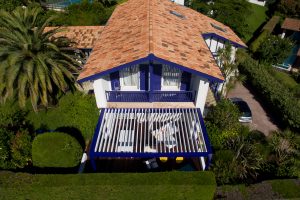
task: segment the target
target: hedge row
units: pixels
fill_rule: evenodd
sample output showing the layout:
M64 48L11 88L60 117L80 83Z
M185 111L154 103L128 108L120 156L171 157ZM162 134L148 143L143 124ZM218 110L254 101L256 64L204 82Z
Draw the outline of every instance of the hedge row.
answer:
M183 199L194 199L209 200L213 199L216 188L215 178L213 172L206 171L204 172L179 172L173 171L171 172L139 173L102 173L80 174L32 174L5 172L0 172L0 199L33 199L54 200L77 199L120 199L124 200L141 199L153 200L162 199L182 200Z
M268 71L266 66L260 64L249 56L249 55L239 52L240 56L240 61L239 68L240 72L246 75L249 82L262 97L265 102L270 106L275 113L282 121L284 125L296 130L300 130L300 103L299 99L295 98L292 92L289 91L283 84L279 82L274 78L271 75Z
M251 52L256 52L260 46L263 41L270 35L270 32L267 30L263 30L265 31L262 31L258 37L252 42L249 48L250 48Z

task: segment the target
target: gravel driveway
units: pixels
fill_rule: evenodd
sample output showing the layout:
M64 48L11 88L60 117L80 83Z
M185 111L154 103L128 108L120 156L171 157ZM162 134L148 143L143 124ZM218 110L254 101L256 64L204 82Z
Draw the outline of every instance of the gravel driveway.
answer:
M267 137L269 133L271 131L277 130L278 128L271 116L266 111L262 106L258 99L257 98L248 88L243 85L239 83L238 83L235 88L228 93L228 98L237 97L241 98L248 103L249 106L252 112L253 123L249 124L251 129L253 130L255 129L263 132Z

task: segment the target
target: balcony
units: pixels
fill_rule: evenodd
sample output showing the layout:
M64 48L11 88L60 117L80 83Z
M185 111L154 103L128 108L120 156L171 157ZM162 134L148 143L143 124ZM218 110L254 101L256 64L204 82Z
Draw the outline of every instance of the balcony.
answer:
M106 91L106 97L108 102L193 102L195 99L195 91Z

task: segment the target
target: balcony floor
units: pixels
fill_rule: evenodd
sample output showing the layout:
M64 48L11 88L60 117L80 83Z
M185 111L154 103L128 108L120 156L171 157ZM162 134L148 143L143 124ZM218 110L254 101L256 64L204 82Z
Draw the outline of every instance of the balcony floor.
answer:
M108 108L195 108L195 106L193 102L151 102L153 103L147 102L108 102L107 105Z

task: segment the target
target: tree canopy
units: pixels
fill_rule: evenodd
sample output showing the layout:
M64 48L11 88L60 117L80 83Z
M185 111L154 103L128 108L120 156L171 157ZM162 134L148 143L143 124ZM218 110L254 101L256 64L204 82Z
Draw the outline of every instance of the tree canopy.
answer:
M245 0L217 0L211 1L193 0L191 7L199 12L214 18L215 19L231 27L239 36L244 37L249 32L247 23L246 22L247 17L251 14L251 5Z
M55 33L62 31L58 28L45 33L45 28L53 18L49 18L41 17L43 10L39 7L26 7L28 8L17 7L12 13L2 10L0 12L0 92L0 99L3 103L9 98L13 98L18 100L21 106L25 106L26 100L30 99L33 107L36 111L38 105L48 106L49 102L56 99L58 93L67 91L75 80L72 72L76 72L78 63L73 56L73 52L69 50L69 41L62 37L53 37Z

